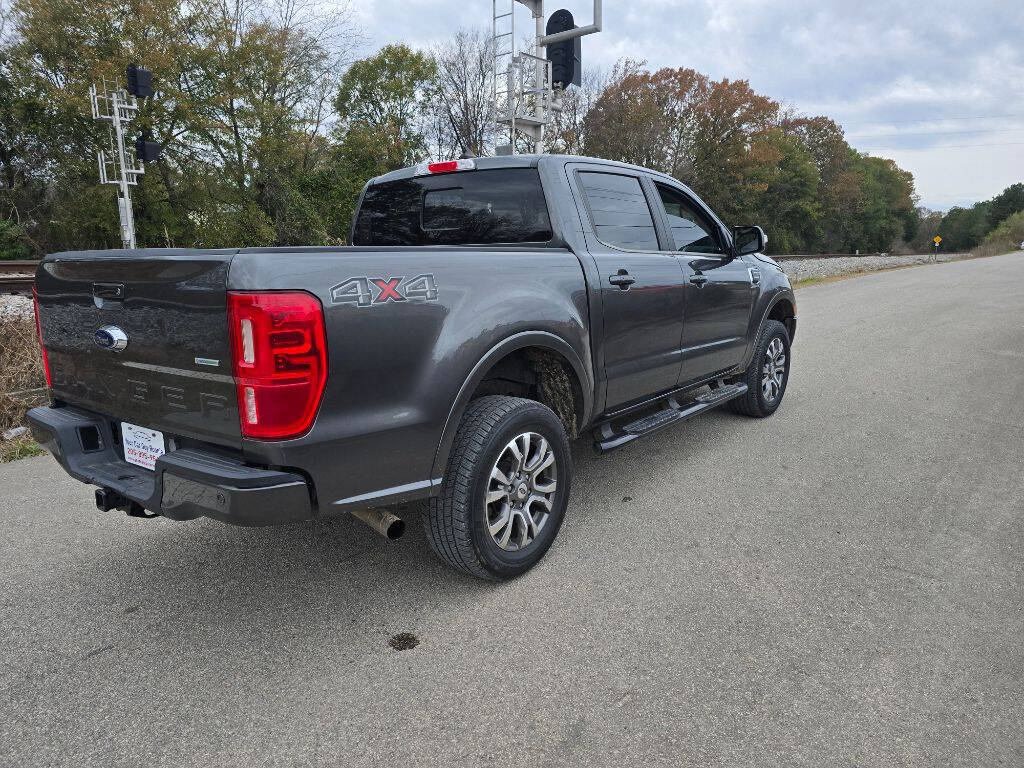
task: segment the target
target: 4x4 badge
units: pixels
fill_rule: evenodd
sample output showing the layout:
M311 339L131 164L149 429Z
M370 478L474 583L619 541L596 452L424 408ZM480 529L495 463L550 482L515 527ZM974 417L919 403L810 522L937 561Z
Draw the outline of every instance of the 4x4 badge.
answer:
M433 274L419 274L407 280L403 277L386 277L382 278L360 277L353 277L331 288L331 298L334 303L354 303L359 307L368 307L389 302L422 301L437 301L438 291Z

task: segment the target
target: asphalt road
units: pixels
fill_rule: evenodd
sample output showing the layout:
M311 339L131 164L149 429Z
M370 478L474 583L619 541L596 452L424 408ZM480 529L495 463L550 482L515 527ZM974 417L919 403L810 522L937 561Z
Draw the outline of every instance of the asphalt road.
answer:
M1007 766L1024 764L1024 577L1024 254L874 274L800 290L795 366L786 400L774 418L757 422L720 411L600 458L576 444L577 479L566 523L546 561L519 581L495 586L463 577L435 562L415 519L406 538L391 547L354 520L254 531L205 522L142 521L94 511L90 490L65 477L49 456L0 466L0 764L22 766L292 765L385 766ZM388 645L397 632L414 632L420 645L400 653Z

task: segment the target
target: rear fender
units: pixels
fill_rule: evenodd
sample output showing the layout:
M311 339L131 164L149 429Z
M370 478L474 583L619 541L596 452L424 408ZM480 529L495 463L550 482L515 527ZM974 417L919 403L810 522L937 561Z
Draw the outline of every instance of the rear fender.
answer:
M474 367L462 385L447 418L433 463L431 477L441 477L444 473L459 424L473 394L489 370L500 360L516 350L531 347L541 347L558 353L571 365L579 383L583 399L583 410L581 427L591 421L593 402L593 379L587 368L572 347L560 337L545 331L526 331L510 336L492 347Z

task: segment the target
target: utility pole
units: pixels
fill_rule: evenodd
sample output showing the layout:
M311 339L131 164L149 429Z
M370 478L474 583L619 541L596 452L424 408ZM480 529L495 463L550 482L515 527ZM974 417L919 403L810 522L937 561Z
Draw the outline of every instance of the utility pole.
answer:
M110 86L104 78L101 93L95 85L90 86L89 93L93 119L110 123L108 131L109 150L100 150L97 154L100 183L118 185L118 206L122 244L125 249L136 249L135 227L130 188L138 184L138 177L146 173L141 160L154 160L159 150L144 137L134 144L144 154L141 159L137 154L137 150L125 143L125 127L135 116L140 108L136 97L144 98L152 95L152 79L149 71L132 64L126 71L128 90Z
M492 27L493 71L492 111L496 127L500 130L504 126L508 127L509 144L496 147L497 154L516 154L516 138L523 134L533 145L537 153L544 152L545 130L561 107L560 92L569 82L556 82L553 76L551 56L546 54L546 47L602 31L602 0L593 0L593 23L583 27L574 27L545 35L545 18L542 0L492 0ZM535 35L532 53L516 52L515 15L517 3L529 8L535 23ZM558 11L555 15L562 14L572 18L568 11ZM569 78L578 82L578 76Z

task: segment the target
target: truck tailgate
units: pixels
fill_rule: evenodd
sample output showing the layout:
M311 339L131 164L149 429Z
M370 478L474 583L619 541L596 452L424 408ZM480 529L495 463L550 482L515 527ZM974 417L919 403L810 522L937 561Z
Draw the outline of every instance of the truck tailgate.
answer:
M207 251L139 250L65 253L49 257L39 267L36 280L41 328L50 366L54 398L96 411L113 419L159 430L170 436L190 437L232 446L241 445L235 386L232 377L226 299L228 269L235 251ZM123 336L127 342L122 350L110 342Z

